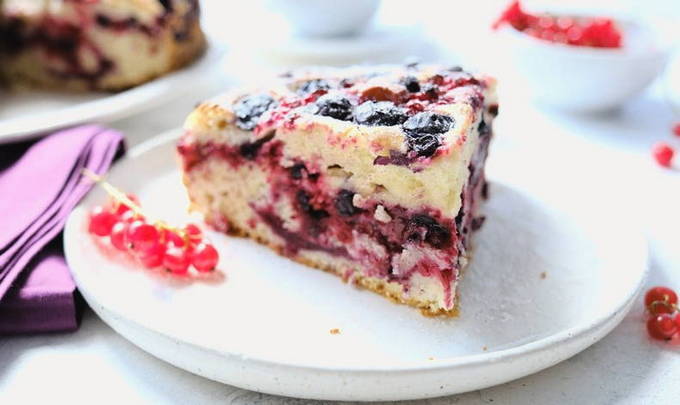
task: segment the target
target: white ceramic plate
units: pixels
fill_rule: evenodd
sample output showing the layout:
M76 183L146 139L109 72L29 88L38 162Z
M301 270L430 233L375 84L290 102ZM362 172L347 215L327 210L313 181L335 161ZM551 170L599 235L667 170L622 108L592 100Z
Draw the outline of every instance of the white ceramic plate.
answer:
M0 144L39 136L49 131L86 122L108 122L161 105L192 90L200 80L204 79L208 70L214 68L224 52L213 40L208 51L198 60L190 66L128 90L117 93L98 93L72 94L56 92L29 91L11 92L0 90Z
M124 256L99 245L85 232L88 207L106 199L101 189L90 194L69 218L65 233L66 255L77 283L86 300L104 321L139 347L172 364L208 378L252 390L281 395L330 400L391 400L433 397L492 386L544 369L577 353L606 335L625 315L642 284L646 267L646 243L634 229L622 233L617 211L603 209L589 199L565 199L579 190L551 186L551 168L535 171L509 151L495 144L490 163L491 197L484 207L488 219L475 239L475 255L461 285L461 316L456 319L434 319L421 316L417 310L393 303L377 295L347 286L334 276L289 261L250 241L210 233L221 254L224 276L191 283L131 266ZM110 172L110 181L124 189L138 194L147 210L178 225L191 218L185 211L187 203L173 157L176 131L136 148ZM341 334L330 334L331 328L340 328Z

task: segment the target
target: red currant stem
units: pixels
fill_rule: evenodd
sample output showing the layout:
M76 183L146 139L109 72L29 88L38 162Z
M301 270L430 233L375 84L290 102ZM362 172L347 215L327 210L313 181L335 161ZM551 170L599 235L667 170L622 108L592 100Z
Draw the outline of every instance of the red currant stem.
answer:
M669 302L667 298L665 300L661 301L657 300L652 302L648 305L648 309L650 312L654 312L654 308L659 305L661 305L674 311L678 311L678 306Z
M127 197L127 195L106 181L100 176L85 167L82 171L84 175L101 186L107 193L117 201L126 205L137 215L146 217L141 208L137 204Z
M140 206L133 201L123 192L108 182L101 176L86 168L82 170L83 175L84 175L99 185L113 198L120 203L124 204L130 208L135 214L137 216L148 218L149 216L144 213ZM161 220L153 222L157 227L178 233L184 240L188 242L190 236L182 229L171 226Z

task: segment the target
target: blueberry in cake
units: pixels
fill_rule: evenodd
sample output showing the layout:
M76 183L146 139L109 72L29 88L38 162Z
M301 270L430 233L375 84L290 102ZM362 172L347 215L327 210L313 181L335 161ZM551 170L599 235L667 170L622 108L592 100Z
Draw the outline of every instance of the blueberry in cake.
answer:
M432 64L412 67L391 66L300 71L285 75L261 89L236 91L199 106L187 118L184 134L177 146L185 183L194 209L201 212L209 224L221 231L252 238L297 261L335 273L346 280L406 304L419 308L427 315L454 315L456 311L456 287L470 256L470 234L481 226L484 218L477 213L481 200L486 197L484 166L497 108L494 79Z
M57 89L76 90L97 90L116 91L140 84L190 63L201 54L205 46L205 40L199 24L199 0L0 0L0 79L11 85L26 85Z

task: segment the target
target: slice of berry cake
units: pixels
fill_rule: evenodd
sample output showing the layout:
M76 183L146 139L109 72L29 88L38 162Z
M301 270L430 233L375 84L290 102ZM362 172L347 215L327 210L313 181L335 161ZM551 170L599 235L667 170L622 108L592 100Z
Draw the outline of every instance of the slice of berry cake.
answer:
M426 65L307 71L288 74L271 85L254 91L237 91L198 106L185 123L186 132L177 145L184 178L192 204L213 227L231 234L251 237L292 259L334 273L355 284L421 309L426 315L454 315L456 311L456 287L469 257L470 234L484 222L478 211L481 200L486 197L484 166L491 134L491 124L497 112L494 79L470 74L460 69Z
M205 46L205 40L199 24L199 0L3 0L0 4L0 78L10 85L29 86L73 90L99 90L116 91L137 85L188 64L201 54Z

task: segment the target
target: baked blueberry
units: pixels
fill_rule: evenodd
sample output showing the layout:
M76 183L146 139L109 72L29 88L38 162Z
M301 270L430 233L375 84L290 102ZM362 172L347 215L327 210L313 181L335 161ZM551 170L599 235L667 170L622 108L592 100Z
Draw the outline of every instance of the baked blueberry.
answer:
M419 82L417 78L413 76L408 76L404 78L403 83L406 88L409 92L414 93L419 92L421 88Z
M438 89L436 85L431 83L429 83L422 86L421 91L431 99L437 99L439 95L438 93Z
M291 177L296 180L299 180L303 178L303 175L306 170L306 166L302 163L295 163L290 169Z
M314 79L306 82L301 85L298 90L298 93L305 94L310 94L314 93L318 91L328 91L331 87L328 81L321 79Z
M319 115L326 116L345 121L352 119L352 104L350 100L338 94L329 93L319 97L315 104L315 112Z
M416 214L410 218L406 226L407 239L414 242L423 241L436 248L442 248L449 244L451 240L451 234L449 230L437 222L436 220L429 216L424 214Z
M319 209L315 209L312 205L310 196L303 190L299 190L296 194L296 199L298 203L301 210L309 215L312 219L319 220L327 217L330 215L325 210Z
M173 9L172 0L159 0L159 1L166 11L170 12L174 10Z
M419 156L429 157L434 154L441 143L441 139L440 134L447 132L454 123L453 118L443 115L430 112L421 112L408 119L402 126L406 134L406 140L408 148L413 151Z
M276 101L270 96L263 94L256 95L250 96L241 99L234 105L233 110L237 118L236 125L243 130L249 131L255 128L261 115L268 110L276 105Z
M434 155L436 151L441 144L441 140L438 135L428 134L420 134L416 136L407 136L407 143L408 149L415 152L417 156L428 157Z
M411 117L405 122L403 124L403 128L407 133L418 134L439 134L447 132L454 123L454 119L451 117L431 112L421 112Z
M351 216L355 214L359 211L353 204L353 198L355 193L345 189L342 189L338 194L335 200L335 206L339 214L343 216Z
M404 123L408 118L405 111L395 106L394 103L386 101L377 102L367 101L355 108L355 121L360 124L367 125L382 125L389 126L398 125Z

